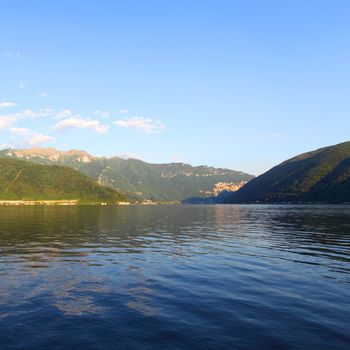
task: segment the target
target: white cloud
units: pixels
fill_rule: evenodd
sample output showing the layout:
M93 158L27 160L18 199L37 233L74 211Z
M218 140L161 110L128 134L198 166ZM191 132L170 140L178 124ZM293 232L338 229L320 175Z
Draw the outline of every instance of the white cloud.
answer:
M18 127L10 127L9 129L12 133L20 135L26 135L30 133L30 130L26 128Z
M123 114L127 114L129 112L128 109L122 109L118 111L118 113Z
M44 97L48 96L48 93L46 92L39 92L38 95L40 97Z
M46 117L54 115L54 111L51 109L43 108L45 109L40 109L36 111L30 110L28 109L24 110L11 114L0 114L0 130L3 129L8 129L13 133L18 134L22 134L23 136L25 128L21 128L11 127L14 123L20 120L27 119L35 119L41 117Z
M25 141L28 145L33 146L38 146L46 143L51 142L55 140L55 138L51 136L40 134L42 133L38 133L34 134L29 138Z
M26 82L22 81L18 83L20 84L17 86L21 89L25 88L26 84Z
M54 141L55 139L54 137L42 134L34 131L27 128L19 127L9 127L9 131L16 135L22 136L25 137L23 141L26 144L30 146L37 146L46 143Z
M18 120L15 117L11 116L4 115L0 115L0 130L9 128L12 124L16 122Z
M0 108L7 108L16 106L16 103L12 102L0 102Z
M162 131L165 127L165 126L162 122L157 120L153 120L149 118L145 118L136 116L131 118L120 120L115 121L114 124L120 127L137 129L145 133L156 133Z
M61 131L67 129L91 129L97 132L98 133L104 133L108 131L109 127L108 125L104 125L100 124L100 121L96 120L91 120L83 118L79 116L74 116L59 121L51 128L56 131Z
M118 157L124 159L136 159L140 160L141 158L142 157L134 153L130 153L126 152L127 153L119 153L112 156L111 158L114 157Z

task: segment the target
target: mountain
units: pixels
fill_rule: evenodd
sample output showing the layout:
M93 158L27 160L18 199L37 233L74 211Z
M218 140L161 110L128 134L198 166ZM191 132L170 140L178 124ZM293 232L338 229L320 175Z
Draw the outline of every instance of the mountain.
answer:
M77 200L84 203L98 203L102 202L113 203L126 200L124 196L112 189L100 185L85 175L75 170L68 167L55 165L43 165L21 160L1 158L0 161L0 200L58 200L62 199L71 200Z
M251 180L253 176L237 171L225 169L221 169L205 166L200 166L194 167L190 165L182 163L158 164L152 164L136 159L124 159L117 157L108 158L104 157L95 157L83 151L74 150L68 151L59 151L53 148L33 148L19 150L11 149L7 149L0 151L0 157L23 159L42 164L58 164L68 166L80 171L86 175L102 184L127 193L133 198L144 199L152 199L160 201L179 201L192 196L207 197L211 195L217 183L229 183L237 184Z
M337 203L350 202L350 142L346 142L337 145L323 148L310 152L299 155L280 164L268 171L262 175L257 177L248 183L238 191L225 198L222 202L227 203L252 203L259 202L263 203L286 202L306 202Z

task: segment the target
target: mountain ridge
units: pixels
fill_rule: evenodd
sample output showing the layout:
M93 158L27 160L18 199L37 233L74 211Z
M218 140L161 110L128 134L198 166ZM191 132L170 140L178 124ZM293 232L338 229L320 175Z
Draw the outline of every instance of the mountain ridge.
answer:
M242 181L247 182L254 177L243 172L207 166L193 166L183 163L170 163L154 164L131 158L125 159L116 156L111 158L103 157L95 157L84 151L76 150L62 151L52 148L33 148L29 149L5 149L0 151L0 157L23 159L42 164L58 164L68 166L83 173L101 184L129 194L137 199L151 199L161 201L180 201L189 196L209 197L216 184L221 182L234 183L238 184Z
M303 202L332 203L337 203L350 202L350 142L344 142L336 145L325 147L298 155L287 160L272 168L268 171L252 180L236 192L225 198L222 203L271 203L290 202L294 203Z

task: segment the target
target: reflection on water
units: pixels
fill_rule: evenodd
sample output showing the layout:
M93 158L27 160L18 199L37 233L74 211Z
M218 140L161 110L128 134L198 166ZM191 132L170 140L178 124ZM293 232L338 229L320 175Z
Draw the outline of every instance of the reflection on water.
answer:
M3 349L67 349L71 348L98 349L114 348L133 349L248 349L252 348L267 349L346 349L350 347L349 308L350 284L350 206L210 206L92 207L45 207L0 207L0 341Z

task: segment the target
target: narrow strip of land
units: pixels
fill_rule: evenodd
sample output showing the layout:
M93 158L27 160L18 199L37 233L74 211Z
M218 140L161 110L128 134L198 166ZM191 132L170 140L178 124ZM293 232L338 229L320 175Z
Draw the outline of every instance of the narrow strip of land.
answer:
M76 205L78 204L78 200L0 200L0 205Z

